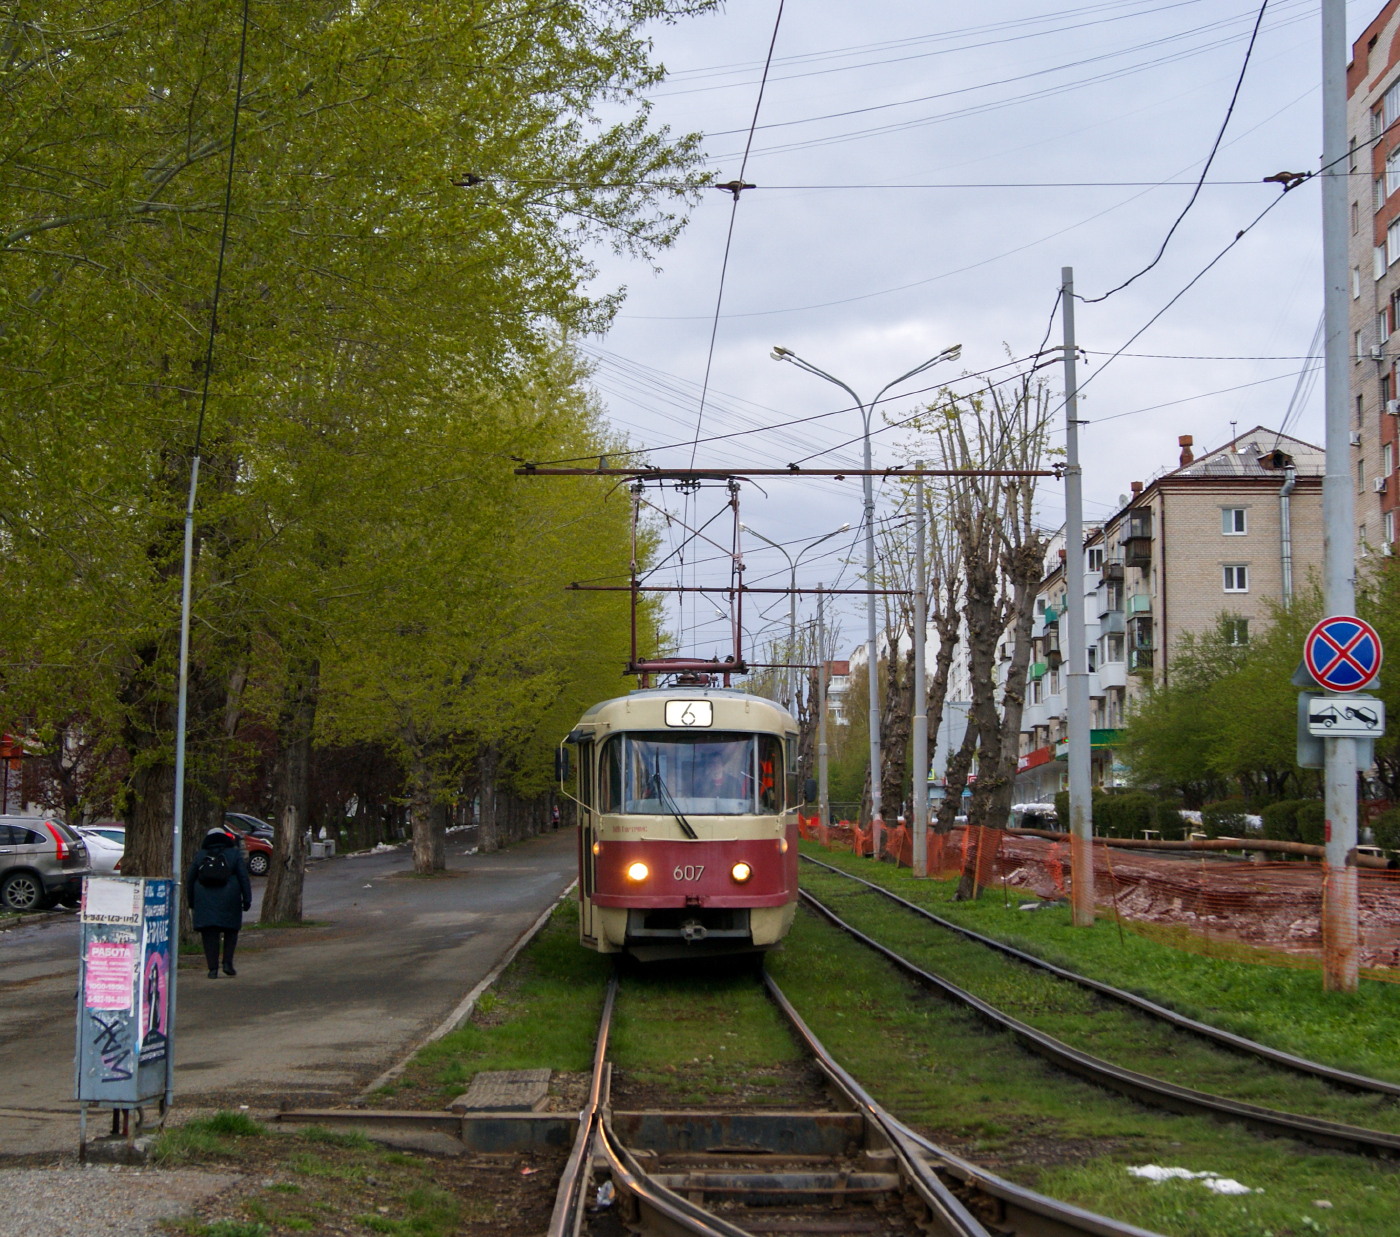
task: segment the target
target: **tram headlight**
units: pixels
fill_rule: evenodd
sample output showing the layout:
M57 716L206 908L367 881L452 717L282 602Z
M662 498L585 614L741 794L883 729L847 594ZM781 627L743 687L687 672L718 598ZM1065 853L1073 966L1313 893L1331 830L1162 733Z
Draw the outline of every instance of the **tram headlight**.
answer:
M788 843L786 838L781 838L779 841L779 848L780 854L786 854L788 847Z
M739 883L743 883L748 881L753 873L751 867L748 863L740 862L734 865L731 870L731 875L734 880Z
M592 854L596 856L600 854L600 842L594 841L591 847Z
M649 870L646 864L642 862L634 862L626 868L626 874L629 879L635 882L641 882L647 879L649 874Z

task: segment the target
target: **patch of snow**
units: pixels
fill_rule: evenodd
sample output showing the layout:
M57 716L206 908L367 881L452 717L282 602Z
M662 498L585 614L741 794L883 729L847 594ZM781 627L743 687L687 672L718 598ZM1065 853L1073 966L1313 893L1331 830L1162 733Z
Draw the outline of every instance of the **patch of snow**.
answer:
M1208 1170L1197 1172L1180 1167L1165 1167L1150 1164L1126 1169L1130 1175L1159 1184L1171 1179L1196 1180L1213 1192L1224 1195L1238 1195L1259 1192L1233 1179L1222 1177Z

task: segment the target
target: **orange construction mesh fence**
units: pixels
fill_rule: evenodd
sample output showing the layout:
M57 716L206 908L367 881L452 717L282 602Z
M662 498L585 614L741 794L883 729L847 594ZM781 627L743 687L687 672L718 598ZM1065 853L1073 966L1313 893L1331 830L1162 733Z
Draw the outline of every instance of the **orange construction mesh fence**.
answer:
M1348 868L1338 870L1313 861L1259 862L1221 854L1154 854L1108 847L1099 839L1094 846L1095 902L1105 914L1116 916L1124 927L1181 948L1236 960L1296 967L1321 966L1328 899L1343 896L1347 883L1356 882L1359 924L1338 944L1356 948L1360 967L1368 977L1400 982L1400 871ZM1063 841L1023 836L992 829L959 827L944 835L928 830L928 875L945 879L973 871L978 887L1050 900L1068 897L1071 875L1068 835ZM913 867L913 838L902 825L885 834L884 857L904 867ZM850 849L833 839L829 848Z

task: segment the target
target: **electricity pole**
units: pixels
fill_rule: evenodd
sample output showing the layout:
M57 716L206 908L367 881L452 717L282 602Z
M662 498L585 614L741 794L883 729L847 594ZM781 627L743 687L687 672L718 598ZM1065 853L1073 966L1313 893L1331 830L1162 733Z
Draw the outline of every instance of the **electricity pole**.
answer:
M1072 919L1074 926L1091 926L1094 922L1094 862L1092 848L1092 805L1090 712L1083 577L1082 474L1079 461L1073 275L1071 266L1062 268L1063 357L1065 381L1066 434L1066 468L1065 472L1066 536L1065 565L1069 655L1067 724L1072 886Z
M916 518L914 623L913 774L913 806L911 828L913 835L913 870L916 877L927 876L927 796L928 732L926 667L926 577L924 480L921 474L915 478L915 510ZM922 471L923 463L920 459L915 468Z
M1355 537L1347 406L1349 402L1347 248L1346 6L1344 0L1322 0L1323 120L1322 185L1325 345L1325 431L1326 465L1323 490L1325 610L1328 616L1355 614ZM1323 979L1326 991L1354 992L1358 983L1357 929L1358 919L1357 869L1348 863L1357 842L1357 742L1351 738L1325 738L1325 870Z
M823 586L819 583L817 593L818 722L818 792L819 818L822 824L830 824L828 777L827 709L827 677L828 665L826 657Z

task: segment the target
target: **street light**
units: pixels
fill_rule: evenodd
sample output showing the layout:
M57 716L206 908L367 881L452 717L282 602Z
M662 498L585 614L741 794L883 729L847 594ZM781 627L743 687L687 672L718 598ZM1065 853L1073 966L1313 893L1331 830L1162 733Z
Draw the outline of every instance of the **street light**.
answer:
M867 405L850 386L784 347L775 346L771 354L772 360L792 363L801 369L836 385L848 393L862 413L864 430L864 511L866 542L867 573L871 592L868 605L868 642L870 761L872 805L872 821L881 815L880 771L881 757L879 721L878 669L875 598L874 502L873 497L870 426L874 408L888 390L942 362L956 360L960 355L962 345L953 345L887 384Z
M790 348L774 346L772 356L774 361L786 361L837 386L855 401L865 425L865 488L865 569L871 589L875 589L875 488L871 478L871 415L887 390L945 361L956 361L962 354L962 344L955 344L885 385L870 403L866 403L840 379L804 360ZM875 645L875 595L872 591L867 608L867 654L869 662L869 690L871 694L871 821L881 814L881 797L879 791L879 668Z
M811 540L794 558L783 545L774 541L741 522L740 529L755 536L784 555L790 567L789 616L789 640L788 659L790 663L795 647L795 621L796 569L803 555L816 546L850 529L849 523L845 523L838 529ZM787 699L786 704L791 712L795 702L796 680L793 668L788 666L784 686Z

